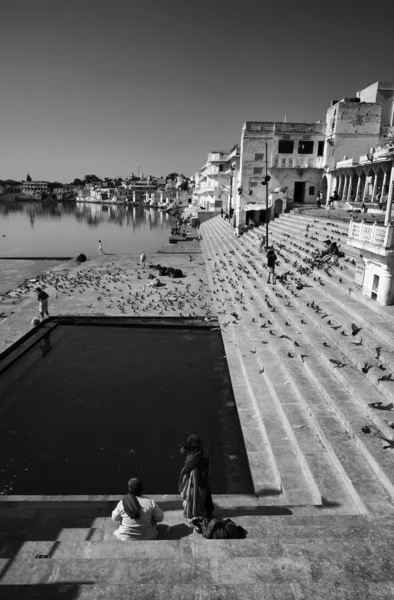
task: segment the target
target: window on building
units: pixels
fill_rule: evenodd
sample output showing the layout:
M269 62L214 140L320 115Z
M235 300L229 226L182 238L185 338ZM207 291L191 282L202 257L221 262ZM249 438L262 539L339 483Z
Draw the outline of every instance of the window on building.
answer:
M219 172L224 172L225 168L225 165L221 164L219 166Z
M309 189L309 195L314 195L315 193L315 186L310 186Z
M278 147L278 153L291 154L293 153L294 149L294 141L292 140L279 140Z
M311 141L300 140L298 146L298 154L313 154L314 143L315 142Z
M255 156L255 161L260 161L264 160L264 154L262 153L256 153Z
M324 152L324 146L325 142L323 141L319 141L318 144L318 151L317 156L323 156Z
M250 188L256 188L258 186L258 182L250 182Z
M261 167L254 167L253 169L253 173L254 175L258 175L262 174L263 170L263 168Z
M288 167L292 168L293 166L293 158L288 158Z
M282 158L281 161L281 166L282 168L286 167L287 161L287 159L286 158Z

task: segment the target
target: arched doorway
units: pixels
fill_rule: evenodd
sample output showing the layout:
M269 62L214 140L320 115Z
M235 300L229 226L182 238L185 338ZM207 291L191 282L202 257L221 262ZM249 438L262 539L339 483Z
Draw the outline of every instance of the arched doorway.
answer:
M279 198L275 200L274 209L274 218L278 218L279 216L283 211L283 200Z

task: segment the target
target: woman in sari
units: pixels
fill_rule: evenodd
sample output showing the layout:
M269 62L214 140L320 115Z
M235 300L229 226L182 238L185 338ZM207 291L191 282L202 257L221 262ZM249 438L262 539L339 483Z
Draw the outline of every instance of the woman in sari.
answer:
M187 440L186 444L181 450L182 453L186 453L186 459L180 475L179 484L179 491L183 500L184 514L187 521L193 525L198 532L201 532L200 522L204 518L212 518L213 509L213 505L209 482L210 472L210 459L209 452L203 446L202 442L198 436L194 435L190 435Z

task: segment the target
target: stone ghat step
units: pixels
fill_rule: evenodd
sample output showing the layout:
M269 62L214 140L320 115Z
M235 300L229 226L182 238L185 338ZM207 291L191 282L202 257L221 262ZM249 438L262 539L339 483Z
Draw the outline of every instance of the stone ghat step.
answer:
M352 600L358 598L373 598L377 600L392 600L394 587L390 582L353 582L295 583L267 583L216 585L204 583L196 579L194 583L167 586L156 583L108 585L85 585L76 583L64 584L50 584L2 586L2 600L29 600L33 598L43 600L152 600L156 598L163 600L304 600L322 600L328 598L332 600Z
M333 353L322 344L327 341L323 336L316 336L315 324L309 320L311 316L317 316L312 309L305 309L306 305L307 300L312 301L312 299L319 302L319 307L321 304L321 297L312 296L316 290L307 288L307 295L302 291L297 291L297 296L291 295L284 291L284 287L278 286L278 291L274 291L269 285L265 289L265 297L274 303L285 315L288 320L298 333L304 334L308 334L309 341L316 349L312 354L313 356L317 349L317 355L324 359L327 366L336 377L340 379L340 384L345 386L350 394L356 393L359 399L364 396L363 409L368 419L372 419L386 434L391 439L392 435L392 431L385 425L384 420L388 418L384 411L377 411L368 407L368 402L381 401L385 404L385 398L382 393L382 389L376 390L375 387L365 386L365 376L360 369L352 370L351 374L360 381L353 381L353 377L345 376L345 373L334 367L336 366L328 361L333 357L346 362L348 358L348 350L346 350L346 356L339 352L340 356L336 356L337 352ZM263 267L256 261L257 268L255 272L265 276ZM387 386L386 391L391 392L391 387L389 382L385 383L381 382L379 388ZM371 353L378 346L382 347L380 340L370 346ZM235 239L230 236L228 239L230 244L233 244L233 248L237 248L237 243ZM277 302L276 293L280 293L286 299L281 301L279 305ZM392 346L386 346L387 356L391 357ZM238 254L239 263L246 260L244 256ZM289 335L290 328L283 327L283 333ZM269 317L274 321L277 313L269 313ZM301 310L301 315L293 310L296 306ZM303 297L305 302L304 308L298 296ZM337 323L342 323L344 318L341 314ZM333 304L326 307L332 314ZM334 343L335 349L337 343L334 336L333 340L327 340ZM227 232L222 230L220 234L223 237ZM302 317L304 322L301 326L300 317ZM322 329L323 325L319 323L319 328ZM316 322L321 321L320 315ZM259 293L252 289L255 295ZM330 325L326 331L331 331ZM340 342L343 336L338 336ZM250 268L249 262L247 265ZM288 300L287 304L284 303Z
M280 265L277 269L277 273L286 273L290 270L294 274L293 277L297 280L301 279L306 285L305 291L296 291L294 282L288 275L288 284L294 287L294 292L301 296L308 297L311 291L317 294L321 299L329 301L348 314L352 321L369 329L382 340L389 344L393 344L394 338L394 313L380 311L376 304L371 301L365 301L361 294L361 287L358 295L352 294L350 297L348 288L339 282L338 272L336 277L330 276L323 270L315 270L312 276L302 275L296 273L290 261L287 265L279 258ZM245 249L253 255L256 251L253 237L246 236L243 241ZM280 248L279 252L293 260L291 253L286 248ZM260 256L259 263L265 266L266 260L262 261L260 254L255 257ZM316 279L321 278L323 285ZM254 232L252 236L258 236Z
M358 598L372 598L382 600L392 600L394 586L389 582L357 583L342 582L306 583L262 583L234 585L214 585L196 580L190 584L174 584L170 586L164 586L159 583L113 585L82 585L77 583L61 584L10 586L2 586L2 600L30 600L34 598L42 600L115 600L152 600L156 598L163 600L277 600L321 600L327 598L331 600L352 600Z
M337 235L348 235L350 220L346 221L334 221L330 220L329 216L325 215L321 217L311 216L299 213L283 213L279 218L295 220L293 221L306 225L313 225L317 229L335 235L337 231L341 232Z
M384 546L376 541L372 543L367 540L346 540L330 541L329 546L324 539L303 539L288 543L284 541L260 542L259 547L252 547L246 555L242 555L242 548L248 545L238 539L236 544L231 546L225 542L205 542L195 546L195 553L188 556L157 559L153 558L89 558L27 559L23 558L0 559L0 568L3 573L0 585L82 582L86 585L141 585L155 582L168 587L199 582L200 585L237 585L296 583L305 585L343 583L363 584L367 582L392 582L393 558L393 544L384 539ZM377 560L376 550L385 554L384 560Z
M266 378L258 374L262 366L250 357L252 347L249 342L247 331L237 329L233 341L241 359L253 396L254 409L245 410L242 405L238 405L238 412L243 430L255 423L260 423L267 443L272 452L271 458L272 470L278 472L280 479L280 486L283 491L288 503L321 504L321 495L300 447L299 443L283 413L276 388ZM214 257L217 253L214 240L205 238L204 251L208 250ZM231 295L233 304L237 304L232 292L227 290L227 294ZM255 460L261 461L262 457L258 451ZM216 275L211 270L211 278L215 282ZM225 303L225 298L222 293L221 303ZM233 387L237 385L237 380L233 380ZM208 272L212 269L210 264ZM227 348L225 340L226 353Z
M324 226L323 224L317 224L312 221L302 221L298 219L293 215L284 215L270 222L288 235L290 239L297 237L300 241L309 242L321 247L324 240L329 239L336 242L341 246L347 257L359 259L359 253L357 249L347 244L348 236L348 227L344 230L340 231L334 228Z
M278 461L286 455L288 465L281 463L280 472L286 494L286 478L292 480L293 470L292 456L288 453L293 449L302 467L304 479L312 489L316 486L321 498L341 498L341 507L337 509L350 513L357 510L364 511L365 508L356 493L349 495L349 482L343 483L340 471L333 463L327 448L322 448L321 439L304 408L303 402L297 397L297 388L302 387L302 394L309 394L313 398L319 393L312 382L303 379L300 386L300 372L289 374L294 366L289 359L281 355L284 345L273 337L268 345L260 346L261 334L256 324L260 312L252 304L245 300L249 306L248 315L253 316L253 321L245 322L249 317L240 317L252 345L246 345L245 351L246 357L254 345L255 360L259 361L259 366L264 373L260 378L262 384L266 382L272 397L271 405L277 405L277 414L273 414L272 409L260 406L261 417L266 424L272 447L278 451ZM213 249L223 261L225 248L220 248L219 235L216 239L217 245L213 241ZM234 303L238 304L235 294L230 288L227 293L231 295ZM237 276L234 275L234 286L237 286ZM280 345L273 356L273 348ZM237 308L242 313L243 305ZM238 327L238 337L242 330ZM286 389L286 383L291 385ZM303 370L302 364L299 369Z
M361 294L361 287L353 281L351 285L352 289L348 288L349 294L357 300L359 304L364 304L371 310L381 315L386 321L388 320L394 322L394 306L381 306L368 297ZM332 272L336 272L338 276L337 279L340 277L345 281L349 280L350 276L354 276L354 266L344 260L340 260L344 269L343 271L334 268ZM360 251L349 246L345 246L343 242L343 249L346 255L354 259L356 263L362 264L360 257ZM282 221L282 215L279 220L275 220L270 226L270 231L272 231L276 240L282 243L286 243L286 238L281 236L281 234L277 232L276 225ZM298 217L295 215L284 215L283 218L290 219L290 223ZM305 238L298 236L298 241L305 244ZM264 226L261 226L257 231L265 231ZM256 230L252 230L248 234L253 236ZM355 256L351 256L353 252Z
M300 546L317 539L324 539L326 543L346 542L350 538L361 544L374 540L383 540L392 548L394 541L387 535L382 538L378 529L367 528L356 530L349 528L340 529L333 526L329 528L291 528L291 531L280 531L278 536L273 528L265 530L265 537L260 529L261 539L256 535L254 538L241 540L207 540L201 535L194 533L180 540L164 540L120 542L113 535L112 540L102 541L58 541L10 541L2 543L0 549L0 561L17 559L32 560L97 559L120 559L133 558L133 560L155 560L176 558L181 561L186 560L191 557L240 557L271 556L278 553L282 544L286 546Z
M382 376L394 371L394 328L385 324L385 330L387 334L393 328L393 337L390 345L375 333L377 317L373 315L374 321L367 320L368 326L375 326L374 330L363 327L364 322L357 325L362 329L357 337L353 337L351 327L355 320L347 312L342 309L343 305L335 304L327 299L327 294L322 295L320 291L308 287L300 291L296 290L296 295L288 296L293 304L306 315L306 319L312 322L315 327L326 337L328 342L341 351L359 371L360 375L366 363L374 367L369 370L367 374L362 374L362 379L365 378L391 401L394 400L394 388L392 382L380 381ZM319 312L311 308L306 310L313 300L320 308ZM376 348L379 348L379 359L376 358ZM367 315L367 310L362 307L362 311ZM348 303L354 303L352 299L347 299ZM380 364L384 369L377 368Z
M360 259L347 256L339 258L338 266L331 263L319 268L316 266L312 269L310 260L313 258L313 254L327 248L322 244L320 245L315 242L311 242L295 237L289 239L280 227L275 224L270 231L270 244L274 244L280 253L285 252L286 256L281 258L289 267L295 269L301 267L308 268L313 270L314 274L318 274L319 276L330 277L330 281L336 281L340 286L340 278L342 281L342 287L348 286L361 287L355 281L355 272L358 260L361 265ZM246 238L250 237L252 240L259 230L254 229L246 233ZM295 262L297 265L293 266Z
M379 481L387 488L392 496L394 492L390 474L392 463L389 456L382 451L380 444L376 439L371 437L371 439L374 444L372 448L369 444L369 439L366 447L355 432L350 429L350 437L347 444L344 445L345 440L342 436L335 433L339 426L340 431L344 426L345 432L349 431L349 423L345 420L336 424L333 418L332 408L326 402L331 396L335 399L338 394L340 399L344 392L339 386L339 390L332 389L332 381L329 380L326 373L323 390L325 389L323 396L318 393L314 396L308 393L307 400L308 410L313 409L311 415L317 425L319 425L321 434L328 441L332 440L335 450L334 461L336 456L344 467L346 473L350 471L351 480L357 489L357 485L363 497L367 496L368 503L372 502L376 509L380 502L379 498L384 498L385 493L374 480L374 474L369 470L368 465L364 464L366 455L368 458L368 464L376 468L379 474ZM297 389L297 382L301 383L301 398L304 391L306 389L305 374L300 378L300 372L296 379L292 379ZM217 234L211 229L215 227L213 220L207 234L211 233L215 238L226 239L226 231L221 231ZM352 439L356 439L361 446L364 452L364 457L360 460L359 452L351 443ZM229 234L227 234L227 242L235 249L240 242ZM278 355L277 364L287 360L285 354ZM368 486L359 484L360 477L362 478L366 477L368 481ZM282 320L281 326L283 333L289 335L288 330ZM258 318L254 318L255 323L249 323L248 328L257 327ZM353 410L355 410L355 414L359 415L359 409L356 404L352 403ZM270 317L276 322L278 313L269 313ZM321 371L322 367L318 362L314 368ZM241 305L238 310L239 314L246 314L242 312L243 307ZM249 286L253 285L245 278L244 283ZM244 261L244 257L237 255L237 260ZM251 291L255 296L259 294L253 288ZM322 400L317 406L315 398ZM313 357L315 352L305 352ZM348 404L348 399L344 398L344 405ZM226 264L223 261L225 255L222 255L222 265ZM248 316L252 317L251 311L247 311ZM271 338L271 346L276 337ZM336 414L341 416L340 410L337 410ZM226 256L232 257L228 252L228 246ZM333 369L333 365L328 362L327 364ZM220 282L223 282L223 275L221 275ZM296 368L296 361L291 368ZM253 306L250 306L253 314L254 314ZM387 501L383 501L383 504L387 506ZM316 385L319 386L319 382L317 378ZM323 426L323 431L321 428L321 422ZM313 331L311 335L316 335ZM230 264L231 270L234 269ZM385 465L388 460L389 464ZM322 422L322 415L324 418Z
M382 333L380 322L375 313L369 312L367 308L361 307L355 324L363 328L357 338L350 335L351 325L355 320L348 315L342 308L350 304L356 304L355 300L344 297L340 305L328 301L329 297L328 293L316 288L307 287L302 290L297 290L294 283L289 279L285 285L278 285L274 290L269 285L265 289L264 307L268 296L270 302L284 312L286 316L299 333L305 333L308 328L312 328L310 340L314 346L314 337L319 345L319 354L328 354L327 362L333 373L338 378L341 374L338 369L334 370L336 365L328 363L329 359L334 358L341 360L352 358L357 370L352 373L358 378L362 389L366 378L361 371L366 361L371 364L381 364L386 365L388 369L394 367L393 354L394 334L391 338L388 333L389 325L385 326L390 343L383 341L375 332ZM255 260L253 268L254 273L265 279L266 275L265 264L254 257L253 248L246 257L240 254L238 245L238 253L235 258L251 270L250 260ZM388 382L376 382L385 372L378 369L368 372L368 380L372 386L379 387L378 393L391 397L393 385ZM337 350L337 346L345 355L335 356L332 351L328 352L325 346L321 347L323 343L328 343ZM313 301L323 309L318 313L306 306ZM356 346L356 341L363 336L363 346ZM233 248L237 248L235 240L230 237L229 241ZM379 360L375 359L376 348L380 349ZM385 400L381 397L369 400L369 402ZM316 335L316 326L324 338ZM338 328L343 329L347 336L341 335ZM278 273L285 272L284 268L278 267ZM229 233L221 230L219 235L223 236ZM298 308L301 314L295 312L293 308ZM289 329L282 332L289 336ZM327 315L326 319L321 319L322 315ZM279 302L276 293L281 296ZM253 294L260 294L252 289ZM371 330L364 328L365 324ZM353 384L350 393L355 388ZM385 432L390 435L390 430Z
M270 229L270 244L273 243L279 251L279 255L284 254L285 256L280 258L289 268L294 271L300 267L311 269L315 276L323 277L324 280L331 283L336 283L342 290L345 286L348 293L348 285L356 289L361 288L354 280L357 261L353 258L345 257L339 258L338 266L331 264L327 264L323 267L314 267L312 270L310 261L314 252L319 251L323 249L323 245L319 245L315 242L311 242L295 236L289 240L286 235L275 222ZM257 247L257 235L265 229L263 228L255 229L245 233L244 239L251 239ZM296 261L297 265L293 266Z
M327 515L325 507L320 507L315 516L307 514L303 517L281 515L281 517L229 513L228 517L233 519L236 524L245 528L247 532L247 540L257 539L264 541L271 537L287 540L295 538L324 537L346 538L347 536L377 538L392 537L391 533L394 522L393 517L387 516L377 522L364 515ZM82 521L80 527L74 522L72 527L53 526L39 527L34 523L29 524L23 523L18 526L15 522L12 528L8 528L6 523L4 528L0 527L0 555L4 557L13 548L21 548L28 544L44 544L46 549L51 544L52 550L61 543L96 543L101 542L122 544L113 534L115 527L107 527L108 523L96 523L91 527L86 527ZM138 542L138 544L161 544L164 549L168 544L172 547L178 543L185 543L193 537L198 535L183 522L174 527L172 531L167 531L166 525L159 524L159 539L153 542ZM48 552L36 552L46 554Z
M310 242L317 248L322 249L324 240L329 239L337 243L345 253L345 255L358 260L359 258L359 251L351 246L347 245L348 235L348 231L336 232L338 231L322 226L317 226L312 222L300 222L293 216L286 215L272 221L269 225L274 226L290 239L298 238L302 242Z

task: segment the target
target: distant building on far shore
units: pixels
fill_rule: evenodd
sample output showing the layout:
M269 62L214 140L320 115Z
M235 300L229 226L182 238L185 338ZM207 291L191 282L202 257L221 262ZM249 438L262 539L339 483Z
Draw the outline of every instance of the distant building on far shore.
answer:
M33 196L40 199L43 193L49 193L49 183L46 181L33 181L31 177L28 173L25 181L22 181L22 194Z

